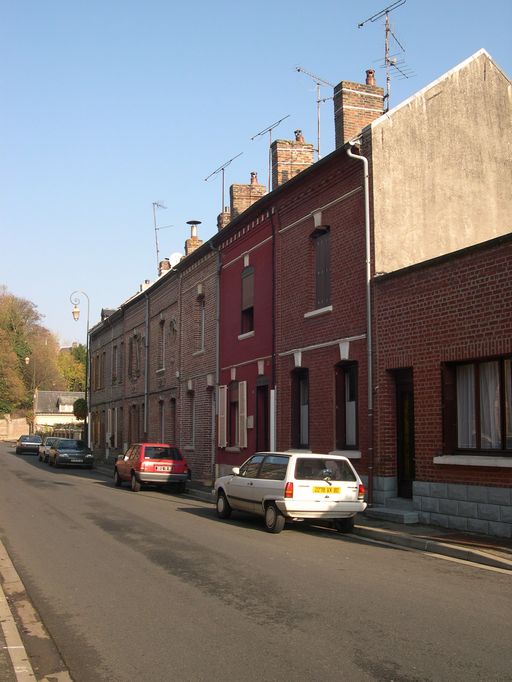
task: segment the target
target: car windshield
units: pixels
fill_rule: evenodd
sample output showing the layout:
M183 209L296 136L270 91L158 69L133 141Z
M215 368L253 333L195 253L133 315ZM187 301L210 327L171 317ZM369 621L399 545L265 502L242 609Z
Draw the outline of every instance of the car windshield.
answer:
M144 459L169 460L182 460L182 456L178 448L172 447L153 446L149 446L144 449Z
M297 459L295 471L295 478L298 480L316 480L349 481L357 481L354 471L348 462L340 459L322 458L304 458Z
M82 440L68 439L61 439L56 443L57 449L76 450L82 450L86 447Z
M22 436L20 439L21 442L35 442L39 443L43 441L42 440L41 437L36 435L34 436L26 435L28 436Z

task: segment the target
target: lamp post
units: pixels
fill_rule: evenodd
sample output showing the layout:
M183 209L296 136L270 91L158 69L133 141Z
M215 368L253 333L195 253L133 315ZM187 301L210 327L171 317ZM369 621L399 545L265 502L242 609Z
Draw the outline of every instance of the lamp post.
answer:
M78 290L73 292L70 296L70 301L73 305L72 314L74 320L78 322L80 315L80 307L79 309L80 298L79 293L87 299L87 317L86 340L86 365L85 388L85 397L87 405L87 412L84 425L85 428L86 446L89 447L90 439L90 421L89 417L90 413L89 378L89 321L90 303L88 295L83 291Z
M32 378L31 385L32 401L32 405L33 419L31 427L33 432L35 432L35 360L32 360ZM24 359L25 364L28 368L31 362L31 357L27 355Z

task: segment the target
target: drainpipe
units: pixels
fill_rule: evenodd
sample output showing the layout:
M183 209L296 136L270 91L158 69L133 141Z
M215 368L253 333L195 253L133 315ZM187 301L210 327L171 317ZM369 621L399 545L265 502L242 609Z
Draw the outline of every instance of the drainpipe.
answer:
M220 361L220 284L221 262L220 251L210 243L210 249L216 253L216 281L215 285L216 289L215 330L215 375L212 405L212 431L213 437L212 441L211 468L212 483L216 478L217 431L217 392L219 383Z
M149 369L149 296L147 292L145 294L145 300L146 304L145 309L145 364L144 391L144 440L147 441L148 437L148 389L149 375L148 377Z
M367 343L368 413L368 505L372 506L373 502L373 467L374 463L373 450L373 368L372 345L372 316L371 293L371 254L370 231L369 182L368 158L359 154L354 154L352 150L355 144L355 140L351 140L347 149L348 156L363 163L364 179L364 199L365 221L366 269L366 303Z

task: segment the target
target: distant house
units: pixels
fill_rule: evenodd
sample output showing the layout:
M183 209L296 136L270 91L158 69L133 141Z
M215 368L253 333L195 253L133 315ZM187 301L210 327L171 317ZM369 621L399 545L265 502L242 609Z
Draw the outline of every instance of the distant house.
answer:
M47 431L59 425L77 425L83 423L76 419L73 413L73 407L76 400L81 398L85 398L85 392L45 391L36 389L34 397L34 431Z

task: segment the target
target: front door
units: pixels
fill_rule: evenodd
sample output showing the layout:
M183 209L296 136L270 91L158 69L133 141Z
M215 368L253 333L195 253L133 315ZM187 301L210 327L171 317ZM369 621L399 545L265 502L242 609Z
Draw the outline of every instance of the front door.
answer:
M395 372L396 390L397 443L397 493L399 497L412 498L412 486L415 475L414 408L413 385L413 376L412 369L403 369Z

